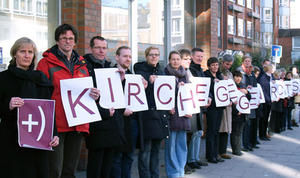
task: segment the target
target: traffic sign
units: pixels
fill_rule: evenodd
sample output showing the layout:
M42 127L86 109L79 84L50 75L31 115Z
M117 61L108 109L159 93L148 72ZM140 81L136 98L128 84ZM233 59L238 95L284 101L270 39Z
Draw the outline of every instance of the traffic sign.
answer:
M280 61L281 56L282 58L282 46L278 45L272 45L272 56L275 63L279 63Z

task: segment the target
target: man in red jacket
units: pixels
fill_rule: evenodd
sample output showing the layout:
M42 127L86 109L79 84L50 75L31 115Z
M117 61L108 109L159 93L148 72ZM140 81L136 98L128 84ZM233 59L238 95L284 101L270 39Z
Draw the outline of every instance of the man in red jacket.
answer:
M60 143L50 155L50 178L75 177L75 171L79 160L82 142L84 134L88 134L89 130L89 124L85 124L72 127L69 127L67 121L63 107L61 96L60 84L60 80L75 78L85 77L89 76L85 61L75 50L73 50L78 38L77 30L72 26L68 24L62 24L55 31L55 38L56 44L45 52L43 53L43 57L38 64L37 70L42 71L51 81L54 87L54 90L51 98L56 101L55 110L56 127L58 131L58 135L60 139ZM90 94L91 97L95 100L99 98L99 90L92 88Z

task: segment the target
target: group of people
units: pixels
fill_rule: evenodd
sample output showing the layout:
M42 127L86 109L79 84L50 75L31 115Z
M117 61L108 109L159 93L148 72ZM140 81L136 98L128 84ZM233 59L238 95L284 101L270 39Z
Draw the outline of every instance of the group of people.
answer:
M134 160L134 154L138 147L138 167L139 177L146 178L160 177L159 155L162 143L164 140L166 175L171 178L181 177L211 163L217 163L232 158L226 153L229 135L233 154L238 156L242 155L242 151L252 151L259 144L257 133L259 129L259 140L271 140L267 131L280 132L286 129L291 129L291 111L294 107L293 98L282 99L276 102L271 102L270 91L270 80L290 80L293 76L291 72L277 71L273 72L272 66L268 60L263 61L263 68L252 67L250 56L244 56L242 65L234 72L229 71L234 60L231 55L224 55L221 61L214 57L208 58L207 63L208 70L204 72L201 65L205 53L201 48L185 49L169 52L167 67L163 67L159 62L160 52L159 48L152 46L145 49L145 61L134 64L133 71L130 70L131 62L131 49L127 46L122 46L117 49L115 55L116 65L106 58L108 47L107 41L102 36L95 36L90 41L90 49L91 53L81 56L74 50L78 37L78 31L70 24L61 24L55 31L55 38L56 44L43 53L43 57L37 64L37 48L33 41L25 37L18 39L13 46L10 53L12 58L7 70L0 73L0 82L3 84L0 89L0 136L2 143L0 150L0 171L1 177L22 178L47 178L74 177L80 156L82 142L85 140L88 151L87 178L127 178L131 176L131 167ZM53 147L54 151L46 151L19 147L18 143L17 120L17 108L23 107L25 98L48 99L55 100L55 122L53 139L48 144ZM179 117L177 108L167 111L157 110L154 97L154 83L158 75L171 75L176 77L176 94L181 85L191 82L193 77L210 77L211 83L207 105L200 108L201 113ZM106 93L101 93L97 88L94 69L117 67L124 87L125 83L125 74L138 74L142 76L149 109L147 111L133 112L129 109L102 108L99 104L100 97ZM89 94L96 103L102 119L101 121L70 127L68 125L64 110L61 96L60 81L65 79L78 78L92 76L94 85ZM258 109L252 110L250 114L241 114L236 108L234 103L226 107L216 107L214 96L214 84L219 80L233 79L238 89L250 99L251 97L247 89L253 87L260 83L264 93L266 103L260 105ZM201 147L204 141L207 147Z

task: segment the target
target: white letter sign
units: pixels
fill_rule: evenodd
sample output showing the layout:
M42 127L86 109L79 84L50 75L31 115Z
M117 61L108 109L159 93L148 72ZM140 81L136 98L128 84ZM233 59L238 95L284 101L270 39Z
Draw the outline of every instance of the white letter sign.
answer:
M180 85L177 97L177 105L179 117L181 117L187 115L198 113L200 113L200 108L196 103L196 99L194 96L193 88L193 84L191 83L185 83L184 85Z
M100 103L99 103L101 107L108 109L112 108L117 109L125 108L125 101L122 84L120 77L120 74L116 71L119 69L115 68L107 68L103 69L95 69L95 73L96 77L97 87L100 91Z
M259 95L260 103L265 103L265 99L263 91L261 86L258 82L257 84L257 88L259 89Z
M215 103L216 101L216 107L221 107L228 106L230 104L230 100L228 92L228 81L226 80L219 80L221 81L215 82L214 89Z
M211 79L208 77L192 77L191 80L193 85L195 96L197 103L198 106L206 106L208 104L208 100L210 85Z
M227 80L228 84L228 90L230 98L231 101L233 102L237 101L237 93L235 92L239 92L238 91L237 87L235 83L232 79L229 79Z
M259 89L256 87L250 87L252 88L248 88L248 90L251 95L250 104L250 109L257 109L259 104Z
M236 91L237 97L237 102L236 107L239 112L243 114L250 114L250 104L246 96L242 92L238 91L237 93Z
M101 117L98 110L95 100L93 99L89 96L90 90L90 88L93 88L93 84L92 77L86 77L82 78L78 78L62 80L60 81L61 91L61 96L67 120L69 127L80 125L101 120Z
M272 81L270 82L270 86L271 100L272 102L277 101L278 101L279 97L278 90L278 85L274 82L276 81Z
M170 110L174 108L175 104L175 84L176 86L175 76L160 76L158 75L154 83L154 95L156 107L157 110Z
M143 111L148 110L148 105L145 92L144 86L142 81L142 77L141 75L127 74L125 76L126 81L125 88L125 96L126 108L130 109L133 112Z

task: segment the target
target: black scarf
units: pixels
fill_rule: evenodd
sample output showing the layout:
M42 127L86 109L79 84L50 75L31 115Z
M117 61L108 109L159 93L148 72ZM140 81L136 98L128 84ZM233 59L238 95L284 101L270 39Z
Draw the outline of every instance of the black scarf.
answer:
M23 79L29 82L32 82L38 85L48 87L52 86L51 82L48 79L42 72L33 70L32 68L27 69L29 70L24 70L20 68L16 67L16 65L10 65L9 64L8 69L12 74L18 78Z

